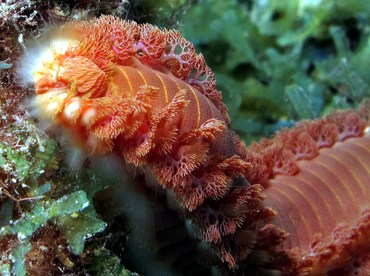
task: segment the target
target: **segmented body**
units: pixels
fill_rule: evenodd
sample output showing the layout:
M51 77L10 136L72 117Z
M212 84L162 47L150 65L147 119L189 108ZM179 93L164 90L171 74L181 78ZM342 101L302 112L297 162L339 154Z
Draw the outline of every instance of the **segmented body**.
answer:
M265 204L277 210L279 215L275 218L274 223L282 228L290 234L283 244L283 249L299 248L298 261L299 270L304 271L310 275L322 275L330 272L330 275L337 275L356 272L360 275L366 275L369 271L365 260L369 261L370 253L369 249L370 209L369 201L370 197L370 174L368 170L370 158L370 135L365 135L361 137L350 138L343 142L338 142L329 148L322 148L317 156L311 160L302 160L298 162L299 173L292 175L277 175L266 183L265 196L266 194ZM355 262L357 266L351 267Z
M342 216L335 218L335 211L319 213L320 206L330 206L344 211L342 191L349 191L346 183L334 189L336 177L310 182L305 174L317 172L308 168L316 166L331 154L336 157L341 151L340 145L349 137L366 137L365 130L369 123L365 117L353 112L338 113L327 119L303 123L293 130L280 132L273 140L264 140L247 148L228 127L229 119L219 91L215 89L214 76L201 55L196 54L191 44L176 31L163 31L153 26L121 21L110 16L88 22L67 24L63 30L70 34L71 44L63 52L53 51L54 59L35 74L36 84L36 102L42 114L67 130L77 144L90 154L102 154L114 151L122 155L125 161L140 168L159 185L173 192L179 205L183 207L192 224L195 237L208 244L228 267L237 274L247 271L252 267L280 270L287 274L295 274L299 272L325 272L336 267L331 260L339 257L343 266L350 258L344 256L348 250L357 250L370 237L362 232L370 229L366 208L369 202L368 166L364 165L363 179L359 180L348 171L342 170L349 182L353 181L357 191L364 190L360 205L356 204L355 194L349 193L352 206L357 212L349 212L347 216L355 215L354 221L343 220ZM353 223L339 237L324 239L335 230L341 222ZM347 239L348 248L344 250L338 242L351 230L359 239ZM324 171L320 168L317 177L325 179L327 174L334 175L333 171ZM367 137L364 142L354 143L353 147L368 147ZM307 248L310 242L316 243L316 250L311 254ZM314 185L330 190L320 196ZM289 216L291 208L297 208L296 219ZM330 161L337 168L346 166L334 160ZM335 254L326 254L327 248L336 248ZM359 162L366 162L369 155L367 151ZM298 252L289 250L294 246L300 246ZM303 228L301 221L310 220ZM323 234L323 239L316 238L316 234ZM325 226L323 220L332 221ZM325 201L326 196L333 199ZM299 210L305 203L307 207Z
M229 119L220 94L215 88L213 75L201 55L196 54L191 44L185 40L175 31L164 32L150 25L141 25L119 21L111 17L106 17L94 22L68 25L64 27L78 40L76 47L69 47L63 55L57 54L56 62L43 72L37 72L42 76L36 80L36 100L41 112L47 117L51 117L55 123L63 126L73 136L73 140L90 154L102 154L113 151L122 154L126 162L134 164L155 175L158 184L173 191L178 202L189 212L188 216L193 223L193 229L197 237L215 247L223 261L234 267L238 258L242 260L249 249L240 250L239 256L232 253L228 237L240 230L250 211L259 210L258 214L250 218L255 222L273 217L273 212L261 205L261 185L250 186L244 176L250 168L250 164L242 160L238 154L238 140L228 128ZM253 231L264 224L259 225L251 224Z
M323 237L330 235L335 227L341 223L345 223L349 225L355 225L358 219L369 205L370 191L368 187L370 180L370 174L366 172L370 156L370 136L361 139L355 138L348 140L345 144L339 143L329 149L323 149L318 157L311 161L302 161L299 173L293 177L281 175L270 181L269 187L266 191L266 204L270 204L280 213L289 213L289 216L278 216L275 222L279 225L285 225L285 230L291 234L286 244L287 248L298 247L308 249L313 237L316 233L321 233ZM335 187L326 183L336 183ZM292 206L303 206L299 209ZM338 212L344 215L338 217ZM288 224L291 228L287 229Z

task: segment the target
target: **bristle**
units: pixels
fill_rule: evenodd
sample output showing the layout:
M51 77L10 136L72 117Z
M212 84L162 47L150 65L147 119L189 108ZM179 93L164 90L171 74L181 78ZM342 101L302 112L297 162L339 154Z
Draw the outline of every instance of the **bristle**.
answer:
M65 163L69 170L71 174L77 174L81 173L81 170L86 159L86 153L79 148L70 146L66 148L66 156Z
M137 174L136 180L129 178L119 184L115 185L112 193L113 205L116 209L115 212L122 213L127 217L130 229L125 250L130 256L127 260L126 266L138 272L143 276L159 275L157 276L168 275L200 275L192 272L197 271L206 272L203 268L197 264L197 242L192 239L185 226L185 221L173 211L166 207L165 193L161 192L146 190L141 180L140 174ZM184 260L188 260L190 266L184 266ZM155 200L152 199L153 193L157 195Z
M109 154L103 155L89 156L87 157L90 162L90 167L94 173L98 175L100 179L107 180L107 185L110 183L116 184L121 183L127 183L129 178L127 170L125 166L122 166L122 160L120 156L114 153Z
M61 53L66 51L70 47L76 44L77 41L72 37L68 37L68 34L64 33L56 32L57 26L51 26L47 31L42 37L35 40L29 45L23 56L19 60L17 66L17 70L19 79L24 85L28 85L33 84L35 80L34 77L35 72L41 71L43 67L47 61L53 58L53 50Z

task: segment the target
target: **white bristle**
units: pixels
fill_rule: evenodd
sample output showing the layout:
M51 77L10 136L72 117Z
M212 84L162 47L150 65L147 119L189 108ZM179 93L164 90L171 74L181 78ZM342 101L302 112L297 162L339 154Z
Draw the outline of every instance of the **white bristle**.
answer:
M370 126L366 127L364 130L364 134L368 135L369 133L370 135Z
M80 111L81 106L78 98L74 98L76 99L72 99L72 100L69 104L68 103L64 109L64 115L67 119L72 120L76 119Z
M26 84L34 83L36 81L42 76L41 72L45 72L45 67L49 68L48 72L54 77L56 77L56 73L61 70L55 62L55 56L63 54L68 50L66 49L72 48L79 43L76 39L62 38L54 38L53 40L44 42L43 45L48 45L48 47L42 46L31 47L20 60L18 66L18 74L20 75L20 79Z
M89 127L94 121L97 113L95 108L88 108L84 113L81 121L83 125Z
M49 103L47 106L46 110L48 114L52 114L55 113L55 112L57 109L59 105L58 102L54 101L54 102Z

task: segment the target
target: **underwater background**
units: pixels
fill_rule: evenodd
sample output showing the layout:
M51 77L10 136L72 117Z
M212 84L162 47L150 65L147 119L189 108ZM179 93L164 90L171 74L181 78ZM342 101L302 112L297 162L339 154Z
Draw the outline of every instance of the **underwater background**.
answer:
M80 172L71 172L65 161L67 154L57 139L40 129L27 108L27 101L33 96L33 88L24 83L18 74L19 70L28 70L21 58L34 47L42 46L44 33L64 22L96 17L107 14L143 23L151 23L167 29L174 28L180 31L204 57L216 76L217 85L229 110L231 126L247 144L264 137L269 137L282 127L290 127L303 120L325 116L334 110L358 107L362 100L370 95L370 61L370 2L350 0L345 1L325 0L254 0L219 0L103 1L31 1L1 0L0 6L0 275L136 275L125 268L125 260L130 258L125 250L125 239L130 230L125 223L125 218L111 218L98 215L116 207L94 197L110 185L86 163Z

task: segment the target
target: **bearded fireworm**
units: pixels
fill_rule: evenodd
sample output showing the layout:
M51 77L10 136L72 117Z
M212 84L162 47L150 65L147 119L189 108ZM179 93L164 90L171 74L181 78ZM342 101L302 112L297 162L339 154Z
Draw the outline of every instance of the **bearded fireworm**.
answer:
M36 92L35 103L41 116L68 134L72 143L90 155L103 155L113 152L122 157L122 166L134 168L132 179L137 187L149 187L154 195L154 186L168 192L166 197L173 197L184 215L180 220L187 221L189 236L197 243L206 245L207 250L216 255L218 260L211 264L224 274L248 275L265 271L296 275L300 273L308 275L352 271L369 272L370 228L370 176L369 108L364 104L361 112L349 111L335 113L326 118L299 123L294 129L281 131L272 139L263 139L247 148L229 127L230 120L220 92L216 89L214 76L201 54L196 53L192 44L184 39L178 31L162 30L152 25L125 21L109 16L89 21L69 23L61 27L33 74Z

